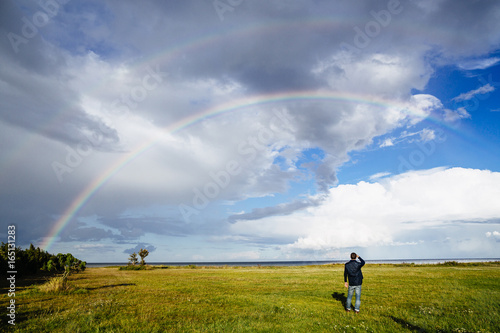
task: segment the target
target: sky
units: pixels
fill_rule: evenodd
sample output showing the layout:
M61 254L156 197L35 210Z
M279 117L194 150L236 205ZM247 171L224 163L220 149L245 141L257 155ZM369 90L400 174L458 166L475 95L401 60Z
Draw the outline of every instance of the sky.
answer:
M7 243L8 225L15 225L17 247L38 246L52 253L70 253L87 262L126 262L131 253L146 248L149 262L193 262L306 260L313 261L346 259L353 250L366 259L415 259L500 258L500 1L424 0L420 1L224 0L144 1L10 0L0 3L0 237Z

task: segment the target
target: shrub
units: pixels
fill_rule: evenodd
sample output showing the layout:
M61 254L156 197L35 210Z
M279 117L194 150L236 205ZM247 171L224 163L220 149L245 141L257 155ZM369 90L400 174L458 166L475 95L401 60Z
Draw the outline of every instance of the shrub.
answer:
M120 265L119 270L146 270L148 266L142 265L128 265L126 266L121 266Z

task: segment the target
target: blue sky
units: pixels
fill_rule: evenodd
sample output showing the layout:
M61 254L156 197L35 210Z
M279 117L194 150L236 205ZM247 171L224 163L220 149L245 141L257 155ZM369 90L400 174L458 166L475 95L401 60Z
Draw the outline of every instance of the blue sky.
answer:
M132 252L147 247L150 261L209 261L324 260L345 258L354 250L367 259L458 258L500 257L500 156L500 41L499 4L495 1L381 1L351 2L285 1L168 1L160 2L52 0L38 3L31 1L4 1L0 6L0 136L1 233L6 241L7 225L16 225L17 245L25 247L32 243L54 253L69 252L88 262L124 262Z

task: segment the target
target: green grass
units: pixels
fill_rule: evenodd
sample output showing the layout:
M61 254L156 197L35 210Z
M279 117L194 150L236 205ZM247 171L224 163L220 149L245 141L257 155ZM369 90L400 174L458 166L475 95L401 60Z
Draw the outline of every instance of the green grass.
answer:
M41 291L37 286L23 288L16 293L17 314L15 327L9 327L8 331L23 332L297 332L500 332L500 263L486 263L479 265L383 265L367 264L363 269L364 279L360 314L346 313L344 309L346 290L343 285L343 265L308 266L302 267L175 268L128 271L115 268L89 268L84 272L69 277L70 291L54 293ZM9 299L4 289L0 305L4 310ZM3 315L2 324L6 324L7 317Z

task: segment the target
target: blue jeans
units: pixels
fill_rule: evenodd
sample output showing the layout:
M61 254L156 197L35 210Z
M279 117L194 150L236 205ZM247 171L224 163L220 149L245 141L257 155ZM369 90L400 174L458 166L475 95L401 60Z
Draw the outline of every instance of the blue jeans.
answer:
M355 286L350 286L349 284L348 289L348 294L346 304L346 309L349 310L351 309L351 304L354 291L356 295L355 307L355 311L359 311L361 302L361 285Z

